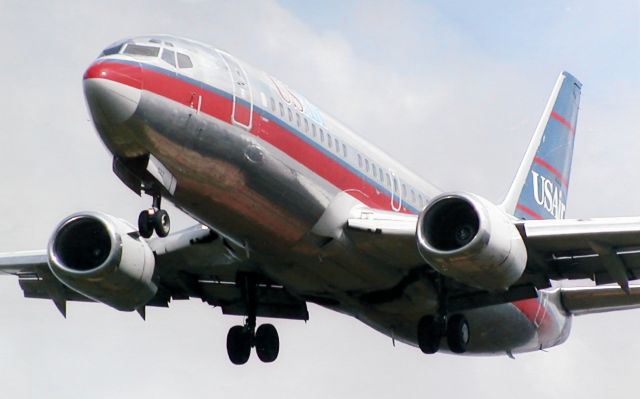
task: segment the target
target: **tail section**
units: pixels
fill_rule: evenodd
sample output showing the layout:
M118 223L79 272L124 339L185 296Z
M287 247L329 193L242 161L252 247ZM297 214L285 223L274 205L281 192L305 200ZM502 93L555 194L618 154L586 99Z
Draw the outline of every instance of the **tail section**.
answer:
M502 207L508 213L520 219L563 219L565 214L578 112L582 84L568 72L562 72L557 81L522 162Z

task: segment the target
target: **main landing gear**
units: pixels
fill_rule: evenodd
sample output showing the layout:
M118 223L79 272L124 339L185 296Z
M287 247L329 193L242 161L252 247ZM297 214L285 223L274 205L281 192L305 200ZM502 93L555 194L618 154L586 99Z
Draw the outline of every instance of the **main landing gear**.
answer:
M247 310L248 316L243 326L235 326L230 329L227 336L227 350L229 358L233 364L238 365L246 364L250 356L251 348L255 348L258 356L261 361L267 363L271 363L277 359L279 352L279 337L276 328L270 324L266 324L260 325L256 330L256 322L257 300L256 296L257 286L254 278L250 275L239 275L237 282L241 289Z
M246 363L250 356L251 348L255 348L259 359L263 362L270 363L277 359L279 352L279 337L276 328L270 324L264 324L255 329L255 319L252 323L249 319L244 326L237 325L230 329L227 336L227 350L229 358L234 365L241 365Z
M446 337L448 348L454 353L460 354L466 352L470 336L469 324L464 315L458 314L448 315L447 310L447 288L445 279L441 276L437 276L434 281L438 296L439 309L437 315L428 315L424 316L419 320L417 328L417 338L418 344L423 353L428 354L436 353L439 349L442 338Z
M170 231L170 218L168 212L161 208L161 197L158 193L153 196L153 203L151 208L144 210L139 214L138 221L138 229L141 236L145 238L150 238L154 232L154 230L159 237L166 237Z
M442 338L446 336L448 347L454 353L460 354L466 352L467 347L470 335L469 324L465 317L461 314L455 314L448 317L437 315L428 315L421 318L418 324L417 332L418 344L423 353L428 354L436 353L439 349Z

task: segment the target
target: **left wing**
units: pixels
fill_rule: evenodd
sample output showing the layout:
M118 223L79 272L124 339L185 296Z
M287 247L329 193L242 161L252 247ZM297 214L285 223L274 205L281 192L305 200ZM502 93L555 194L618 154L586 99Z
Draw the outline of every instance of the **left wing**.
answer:
M620 293L632 293L629 281L640 279L640 217L578 220L512 220L526 247L528 260L522 277L507 291L492 293L457 284L450 300L452 308L460 309L483 306L536 296L536 290L551 287L550 280L591 279L597 286L614 282L621 287ZM346 232L357 248L379 259L392 260L392 266L410 269L426 262L420 258L416 236L418 216L401 215L391 212L363 208L353 213L346 223ZM640 296L635 288L632 295L622 300L626 307L640 305ZM570 298L575 298L576 294L567 294ZM587 311L581 307L580 312Z

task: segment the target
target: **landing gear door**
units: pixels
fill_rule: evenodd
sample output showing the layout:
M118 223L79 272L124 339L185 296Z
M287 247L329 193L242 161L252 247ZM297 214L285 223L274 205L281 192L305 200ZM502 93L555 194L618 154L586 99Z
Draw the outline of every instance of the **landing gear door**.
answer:
M233 101L231 119L232 123L243 127L250 131L253 123L253 95L248 77L245 70L233 56L218 49L218 52L224 61L228 69L231 80Z

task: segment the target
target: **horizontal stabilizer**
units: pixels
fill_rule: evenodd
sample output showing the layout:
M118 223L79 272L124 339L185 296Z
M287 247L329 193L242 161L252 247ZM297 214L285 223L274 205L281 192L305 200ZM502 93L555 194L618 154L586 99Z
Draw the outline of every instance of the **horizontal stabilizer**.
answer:
M610 286L604 287L560 288L562 303L565 309L571 314L578 315L597 313L640 308L640 286L629 286L629 292L627 293L619 287Z

